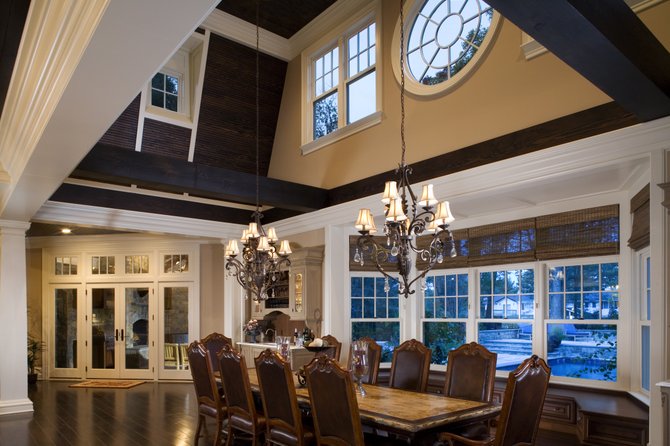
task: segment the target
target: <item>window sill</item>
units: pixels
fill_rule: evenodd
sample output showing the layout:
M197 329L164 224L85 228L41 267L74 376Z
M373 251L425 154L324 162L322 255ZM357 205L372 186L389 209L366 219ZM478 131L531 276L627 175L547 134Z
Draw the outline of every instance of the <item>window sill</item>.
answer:
M378 124L382 121L382 111L378 111L370 115L344 127L336 130L316 140L307 143L301 146L301 153L303 156L313 152L333 143L341 140L354 134Z
M193 121L185 114L177 112L167 111L158 107L150 106L146 108L145 117L147 118L182 127L191 128L193 127Z

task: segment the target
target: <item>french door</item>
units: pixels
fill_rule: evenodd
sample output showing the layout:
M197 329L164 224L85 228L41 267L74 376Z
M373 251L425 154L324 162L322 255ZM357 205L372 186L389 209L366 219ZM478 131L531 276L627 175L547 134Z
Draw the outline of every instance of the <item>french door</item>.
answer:
M86 327L87 332L86 355L87 359L86 378L129 378L150 379L154 378L155 360L155 299L153 295L153 285L149 283L134 283L132 284L102 284L90 285L86 287L87 304Z
M49 325L51 332L48 337L48 351L52 352L49 362L49 376L56 378L80 378L83 367L82 355L84 351L83 333L84 307L84 295L83 286L76 285L50 285L49 319L53 322Z
M189 282L164 282L159 284L159 334L158 353L159 379L191 379L187 354L187 347L191 339L198 339L198 333L196 332L198 312L194 311L193 292L193 284Z

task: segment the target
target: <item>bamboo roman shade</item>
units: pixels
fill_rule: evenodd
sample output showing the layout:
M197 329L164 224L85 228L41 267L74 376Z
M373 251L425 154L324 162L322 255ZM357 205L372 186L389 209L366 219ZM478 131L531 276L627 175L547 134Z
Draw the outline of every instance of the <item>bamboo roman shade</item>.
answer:
M647 184L631 199L630 206L632 217L632 226L631 235L628 241L628 246L634 250L639 250L650 245L650 185Z
M535 260L535 219L530 218L470 228L468 232L469 238L469 258L468 263L473 266L522 262Z
M467 267L468 263L469 242L467 229L453 230L452 233L455 241L455 245L457 256L453 258L445 255L443 262L435 264L434 269L447 269ZM433 236L424 236L417 239L417 247L421 249L427 247ZM427 266L428 262L417 257L416 264L418 269L422 270Z

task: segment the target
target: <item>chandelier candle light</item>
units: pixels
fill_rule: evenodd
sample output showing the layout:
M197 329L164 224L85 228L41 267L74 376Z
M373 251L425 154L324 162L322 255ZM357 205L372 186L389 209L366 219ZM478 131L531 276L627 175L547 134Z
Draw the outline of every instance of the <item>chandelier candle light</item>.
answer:
M274 227L269 227L266 233L261 223L262 215L260 208L259 163L259 42L258 8L257 2L256 22L256 209L252 216L253 221L249 223L249 227L243 231L240 241L242 245L242 261L236 257L240 252L237 240L233 239L228 241L225 251L226 263L226 268L247 293L247 297L251 296L254 301L259 302L274 297L274 288L278 286L277 279L280 272L290 266L289 256L291 252L288 240L281 241L277 247L279 240Z
M390 291L389 279L399 279L399 292L406 297L416 292L411 287L417 280L421 280L437 263L442 263L445 256L456 257L455 242L448 224L454 221L448 201L438 202L434 195L432 184L423 185L421 197L418 201L408 179L413 170L405 162L406 148L404 130L405 113L404 102L405 81L404 76L404 27L403 0L400 1L400 62L401 84L401 161L396 171L398 181L387 181L381 201L384 205L385 221L384 225L385 245L378 242L373 236L377 231L370 209L361 209L354 226L360 234L353 260L363 266L366 253L371 256L377 270L385 276L384 292ZM412 278L412 252L416 253L416 258L426 262L427 266ZM417 237L425 233L431 235L430 242L424 249L417 246ZM399 278L392 275L392 271L386 271L381 263L395 263Z

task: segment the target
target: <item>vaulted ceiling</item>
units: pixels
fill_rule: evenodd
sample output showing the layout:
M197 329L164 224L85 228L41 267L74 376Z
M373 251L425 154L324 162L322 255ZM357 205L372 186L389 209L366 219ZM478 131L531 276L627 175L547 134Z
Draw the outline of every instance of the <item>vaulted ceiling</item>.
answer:
M71 174L72 181L60 186L50 198L55 201L143 211L233 223L246 223L249 219L249 206L255 203L254 149L255 137L255 50L214 34L206 74L198 136L193 160L189 162L183 150L191 135L154 121L145 123L145 132L150 135L141 153L134 150L139 96L133 100ZM421 181L616 129L670 115L670 54L622 0L603 2L586 2L578 0L488 0L494 8L613 99L612 103L526 129L418 163L415 181ZM269 163L287 62L264 54L261 59L260 88L263 99L260 113L262 125L259 138L261 186L264 191L263 204L271 208L265 215L271 221L377 193L390 171L330 190L266 178ZM325 10L338 5L334 0L286 0L282 2L262 1L258 19L261 27L288 39ZM0 100L4 101L29 4L28 0L7 0L0 5ZM221 1L216 8L252 24L257 19L254 2ZM164 196L139 195L127 190L99 189L92 182L135 187L162 192ZM170 150L161 138L185 142L180 149ZM181 199L182 194L207 200L191 201Z

